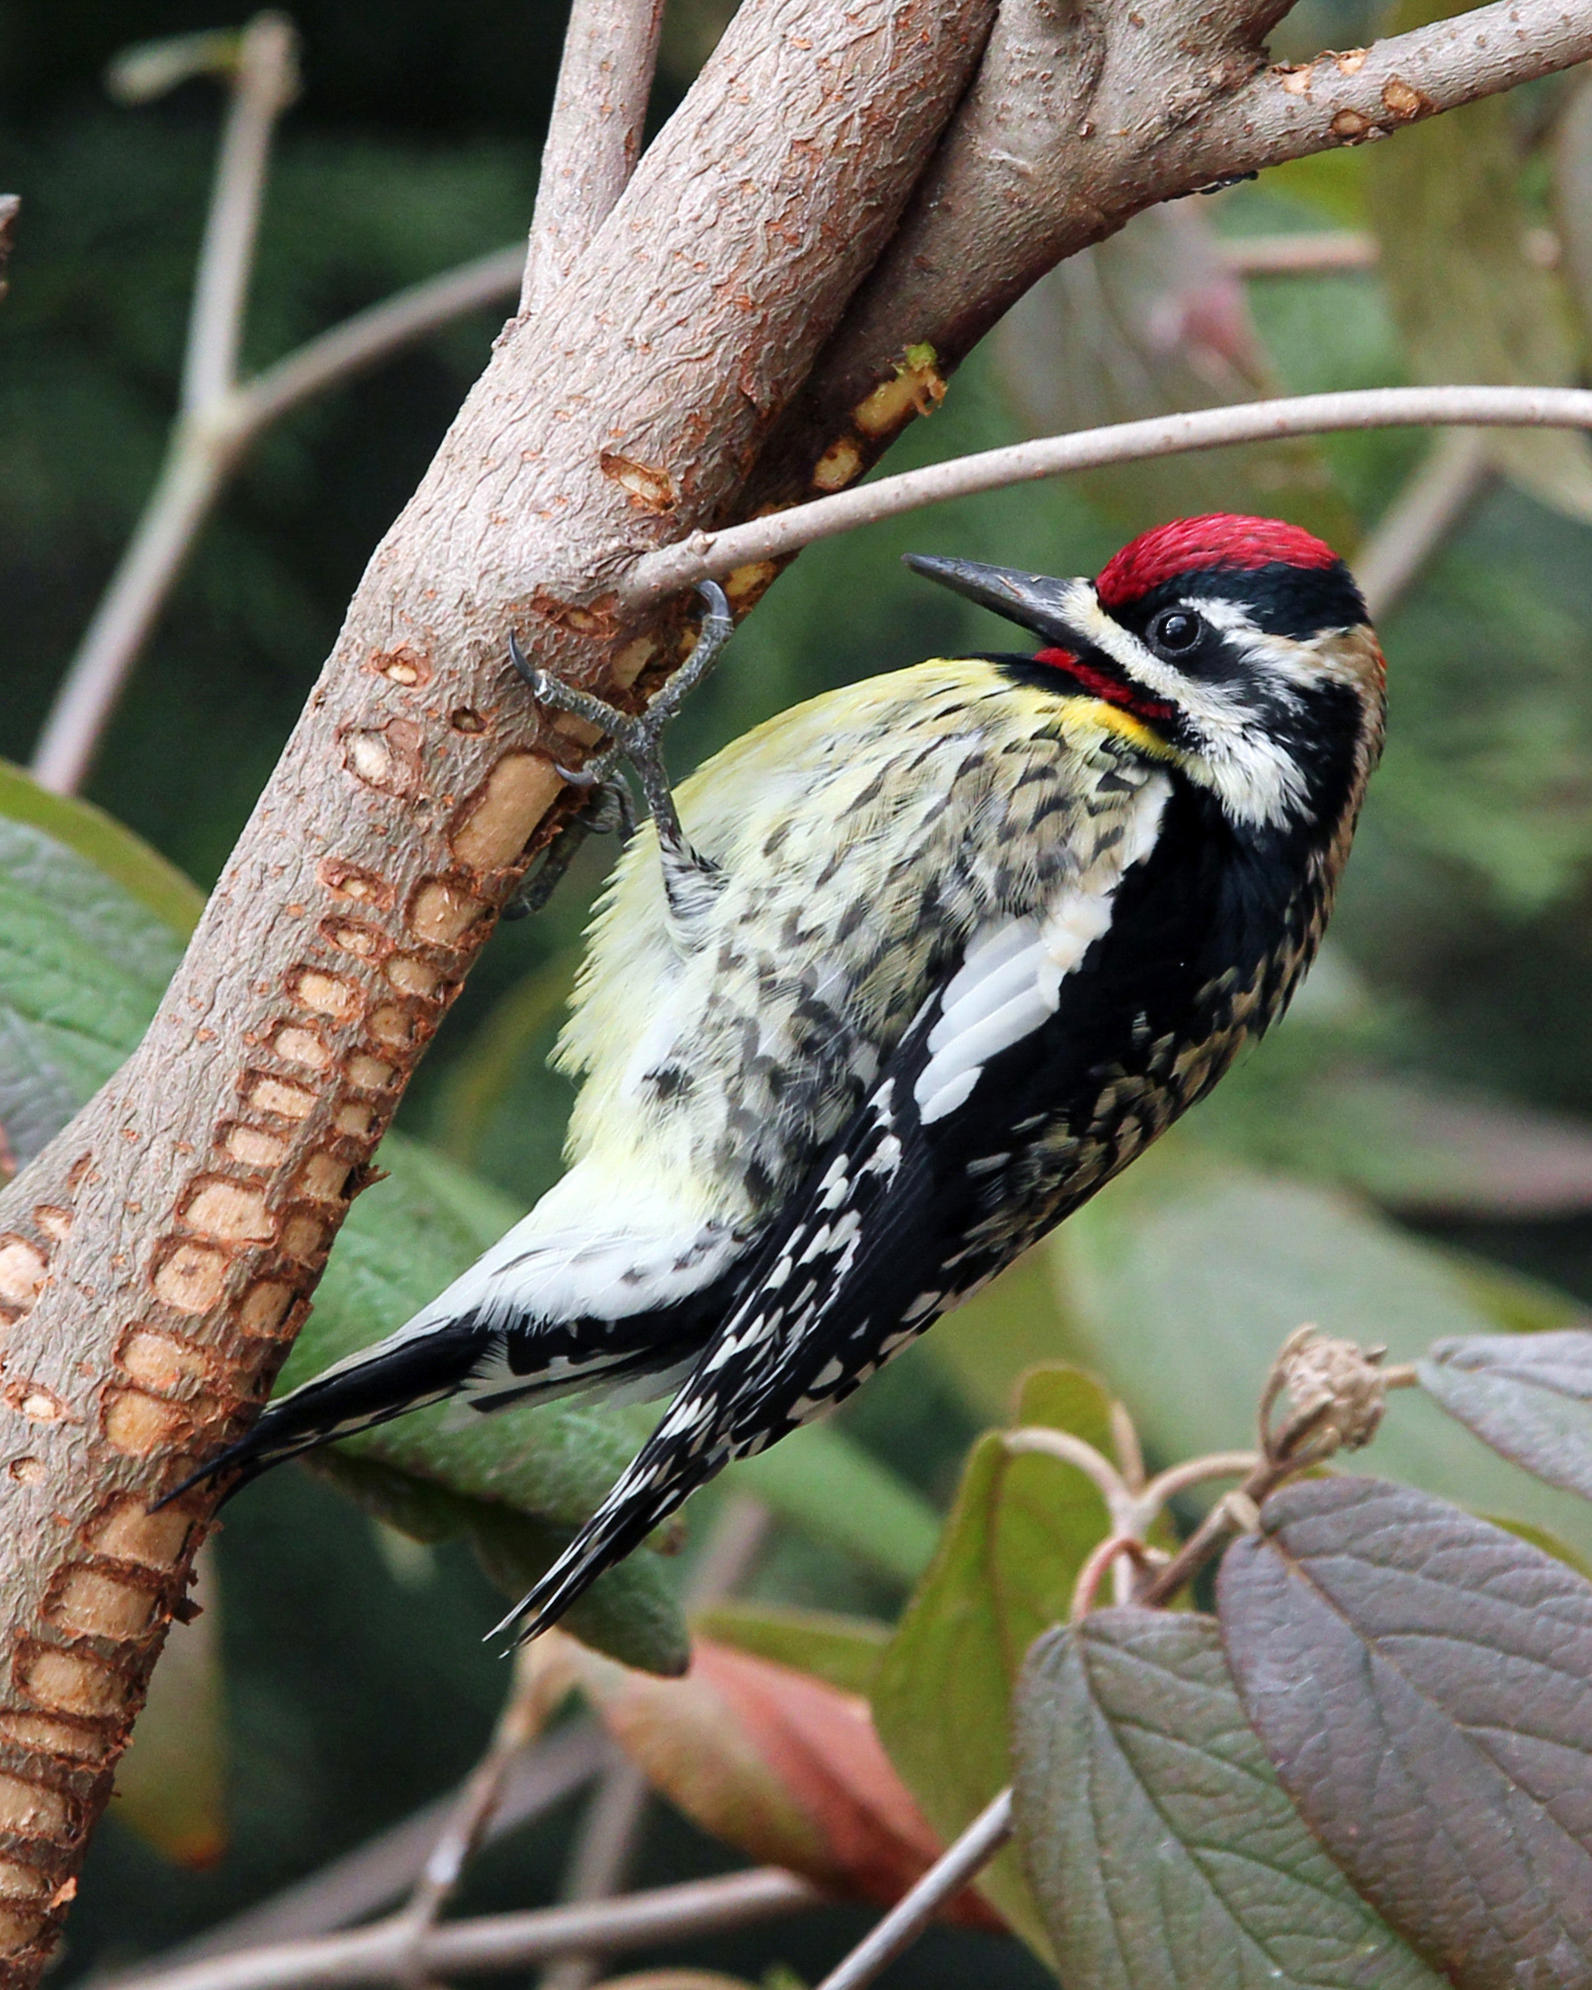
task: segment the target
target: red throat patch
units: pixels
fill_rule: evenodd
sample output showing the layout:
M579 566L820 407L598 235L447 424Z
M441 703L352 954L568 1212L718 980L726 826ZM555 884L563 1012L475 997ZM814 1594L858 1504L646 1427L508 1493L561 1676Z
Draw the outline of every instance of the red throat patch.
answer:
M1169 719L1173 716L1173 708L1164 702L1153 698L1132 683L1108 670L1084 662L1074 653L1064 649L1048 648L1035 653L1034 662L1048 666L1073 680L1085 692L1148 721Z
M1100 602L1109 609L1137 599L1176 575L1221 568L1252 571L1276 563L1311 569L1330 567L1339 556L1316 536L1278 520L1227 514L1210 514L1151 529L1122 548L1101 571L1096 583Z

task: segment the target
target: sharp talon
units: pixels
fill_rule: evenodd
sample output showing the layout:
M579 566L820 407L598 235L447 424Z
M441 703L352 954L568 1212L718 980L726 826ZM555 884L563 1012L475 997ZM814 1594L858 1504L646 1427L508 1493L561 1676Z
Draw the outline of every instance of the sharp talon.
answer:
M571 785L583 788L590 788L600 786L606 777L603 773L584 768L573 769L554 761L554 770L562 780Z
M535 681L542 674L537 667L531 664L522 651L516 632L511 630L508 637L508 648L511 665L526 683L532 687L533 696L536 696Z

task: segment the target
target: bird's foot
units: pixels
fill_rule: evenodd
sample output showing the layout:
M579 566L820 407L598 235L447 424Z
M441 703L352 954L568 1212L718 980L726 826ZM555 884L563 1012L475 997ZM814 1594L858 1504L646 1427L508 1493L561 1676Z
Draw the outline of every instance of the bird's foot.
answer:
M683 666L665 683L644 713L633 716L529 663L512 632L509 639L510 660L539 705L583 720L607 736L637 773L662 845L685 860L689 852L679 821L661 751L663 734L687 696L707 677L733 632L733 619L723 590L712 581L701 583L697 591L705 610L695 647ZM609 782L612 757L606 753L590 769L578 774L559 768L565 778L583 786Z
M630 791L621 779L598 770L599 762L588 769L571 771L560 766L557 771L575 785L592 788L592 794L584 806L561 825L534 874L521 882L502 909L501 919L512 922L540 911L550 898L589 835L618 834L624 843L634 834L636 823L635 803ZM611 757L605 754L599 758L604 763Z

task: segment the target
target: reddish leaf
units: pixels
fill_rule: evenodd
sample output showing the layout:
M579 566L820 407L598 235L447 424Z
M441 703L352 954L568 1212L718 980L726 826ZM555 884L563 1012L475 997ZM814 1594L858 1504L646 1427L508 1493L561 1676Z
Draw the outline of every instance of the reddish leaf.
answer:
M761 1861L782 1864L835 1891L882 1902L895 1901L933 1862L942 1848L888 1761L874 1733L866 1700L782 1665L699 1638L688 1678L671 1681L627 1670L563 1639L562 1656L611 1733L657 1788L699 1826ZM1003 1925L984 1902L969 1893L955 1903L947 1918L989 1929Z
M1223 1641L1244 1708L1285 1788L1357 1890L1460 1990L1531 1990L1592 1983L1592 1584L1517 1537L1419 1492L1368 1479L1334 1478L1292 1486L1266 1503L1259 1533L1238 1541L1223 1560L1218 1591Z

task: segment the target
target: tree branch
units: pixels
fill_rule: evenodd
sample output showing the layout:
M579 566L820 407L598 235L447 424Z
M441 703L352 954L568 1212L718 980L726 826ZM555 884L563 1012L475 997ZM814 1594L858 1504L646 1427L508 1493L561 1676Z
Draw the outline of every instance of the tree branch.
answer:
M575 0L563 50L552 115L544 150L520 298L520 313L529 314L565 280L628 184L639 158L662 21L663 0Z
M446 1829L473 1776L465 1784L276 1895L138 1967L101 1979L96 1990L127 1990L135 1978L163 1977L192 1963L298 1937L323 1934L361 1920L400 1899L424 1871L440 1833ZM571 1797L601 1770L607 1739L593 1722L572 1723L525 1752L511 1765L497 1808L486 1824L483 1843L492 1843Z
M192 305L180 401L184 413L192 416L219 403L233 387L270 147L277 120L298 92L297 35L286 15L266 11L254 17L241 36L216 171L213 196L199 258L199 274Z
M1373 618L1379 622L1392 613L1434 553L1462 521L1488 483L1491 461L1484 436L1474 429L1449 431L1439 436L1428 455L1400 489L1355 556L1355 573Z
M308 1990L391 1980L413 1964L429 1978L484 1973L537 1963L573 1947L605 1954L736 1928L824 1904L824 1896L804 1880L777 1867L763 1867L603 1901L495 1915L443 1924L427 1931L416 1946L404 1915L396 1915L371 1927L227 1955L166 1972L119 1979L125 1990L275 1990L276 1985Z
M1222 406L1027 441L927 466L715 532L698 532L639 560L619 584L618 599L635 607L673 594L705 577L722 577L756 563L781 560L822 539L938 502L1110 464L1289 436L1407 426L1547 426L1592 429L1592 390L1523 387L1455 386L1369 389Z
M54 1144L0 1194L0 1335L4 1336L8 1525L0 1537L0 1982L20 1990L37 1979L210 1509L207 1493L149 1512L186 1462L238 1430L270 1387L371 1153L563 788L502 652L512 626L540 664L574 683L622 689L681 654L680 622L614 591L641 554L809 484L825 459L844 483L885 446L932 383L895 377L903 345L927 338L943 371L1041 268L1150 203L1233 172L1349 141L1592 53L1592 12L1548 0L1505 0L1352 61L1259 73L1258 41L1282 0L1086 9L1048 100L1079 111L1005 187L1016 192L993 217L948 200L907 202L964 91L993 13L993 0L745 0L714 56L538 319L502 339L413 499L372 558L329 662L139 1052ZM1038 3L1025 57L1015 2L1007 47L1021 125L1054 54L1056 26ZM986 129L1022 139L998 101L974 92ZM922 309L893 311L916 267L926 280ZM434 1966L465 1968L442 1930ZM865 409L841 390L866 379Z
M267 427L315 395L379 363L396 351L474 309L515 296L522 267L522 251L514 244L408 288L335 327L177 423L157 485L53 701L36 745L31 771L42 785L58 793L75 793L86 778L134 665L206 521L244 454Z
M1009 1840L1012 1833L1012 1797L1009 1788L999 1794L870 1933L819 1986L817 1990L860 1990L915 1941L945 1902L957 1896Z
M1327 54L1305 66L1265 65L1264 38L1288 0L1234 0L1213 10L1166 4L1125 9L1100 0L1018 0L1002 7L979 76L885 257L848 311L764 455L739 516L840 489L862 475L907 423L936 399L901 371L905 353L928 347L939 385L1016 299L1060 260L1113 233L1144 208L1308 154L1385 136L1408 124L1592 57L1592 11L1553 0L1503 0L1351 53ZM750 573L729 591L739 604L752 600L774 576L771 568Z
M993 0L883 0L839 10L815 0L749 0L546 314L501 340L416 495L372 558L324 674L244 834L139 1052L50 1148L0 1193L0 1331L5 1343L7 1525L0 1537L0 1982L27 1986L41 1967L211 1506L208 1494L149 1511L189 1460L237 1431L268 1392L371 1153L563 786L503 651L514 627L538 662L574 682L620 686L672 656L679 628L620 610L604 580L650 546L723 515L764 435L888 237L972 67Z

